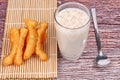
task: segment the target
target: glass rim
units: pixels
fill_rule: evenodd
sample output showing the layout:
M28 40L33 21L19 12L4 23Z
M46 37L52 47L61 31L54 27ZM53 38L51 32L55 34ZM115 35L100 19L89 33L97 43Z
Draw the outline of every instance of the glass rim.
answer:
M60 27L61 27L72 30L83 28L85 26L90 22L91 18L91 14L89 9L84 5L78 2L73 2L75 1L71 2L68 2L64 3L61 5L56 9L54 14L54 18L58 25L60 25ZM66 27L59 23L60 22L56 19L57 11L57 10L66 5L68 5L69 4L77 4L87 9L88 13L87 13L89 17L88 21L83 25L76 28L70 28Z

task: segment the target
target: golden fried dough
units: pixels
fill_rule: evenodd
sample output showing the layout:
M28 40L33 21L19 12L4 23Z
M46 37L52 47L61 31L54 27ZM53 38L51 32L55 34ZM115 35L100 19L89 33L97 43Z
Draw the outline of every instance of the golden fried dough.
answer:
M20 65L24 62L23 61L28 59L35 53L38 57L39 55L40 60L42 61L46 61L48 60L48 56L47 55L43 49L43 44L47 38L48 37L48 33L46 32L48 28L48 23L44 22L41 22L39 26L40 26L37 30L38 23L37 21L29 19L25 19L24 21L26 26L26 28L21 28L19 29L15 28L11 28L9 31L9 35L8 33L10 40L10 51L8 55L4 57L3 61L3 65L6 66L10 65L14 63L14 64L19 66Z
M44 22L41 22L40 25L40 27L37 31L38 35L38 39L36 45L36 54L39 56L40 60L45 61L49 60L48 59L48 56L47 55L44 51L42 47L44 45L42 44L45 34L46 36L46 31L48 27L48 23Z
M16 28L11 28L9 34L10 39L11 49L9 53L6 57L4 57L3 61L3 65L6 66L13 64L14 57L15 57L18 45L19 39L19 30Z
M23 58L25 59L23 60L29 59L35 51L36 44L37 40L37 30L36 32L37 21L33 20L26 19L25 22L26 25L28 29L28 33L27 40L26 47Z
M22 59L23 53L23 49L25 45L25 40L27 35L28 29L24 28L21 28L20 31L20 36L17 50L14 61L15 66L16 65L21 65L23 62L23 57Z
M43 37L41 42L44 43L45 40L47 39L48 35L46 32Z
M36 27L38 24L38 22L34 20L28 19L24 19L25 24L29 30L36 29Z

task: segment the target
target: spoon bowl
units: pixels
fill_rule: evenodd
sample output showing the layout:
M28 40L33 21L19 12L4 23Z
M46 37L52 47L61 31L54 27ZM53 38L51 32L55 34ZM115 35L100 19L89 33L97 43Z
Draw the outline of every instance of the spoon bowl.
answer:
M98 55L95 60L95 64L101 67L108 66L106 65L110 64L110 59L105 55L102 56Z

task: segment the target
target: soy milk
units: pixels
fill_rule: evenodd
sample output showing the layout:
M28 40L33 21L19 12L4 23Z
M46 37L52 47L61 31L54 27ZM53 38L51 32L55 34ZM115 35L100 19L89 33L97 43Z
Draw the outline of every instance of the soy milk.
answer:
M57 37L59 48L61 52L63 57L69 60L74 60L79 58L79 57L82 53L85 46L85 43L88 35L90 23L89 22L89 18L88 14L84 11L80 9L76 8L68 8L61 10L56 16L56 21L59 23L56 23L56 29Z

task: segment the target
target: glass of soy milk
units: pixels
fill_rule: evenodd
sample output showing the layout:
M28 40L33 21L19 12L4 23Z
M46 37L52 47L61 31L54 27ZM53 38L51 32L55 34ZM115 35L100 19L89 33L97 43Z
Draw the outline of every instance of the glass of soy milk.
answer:
M90 24L90 13L88 8L82 4L75 2L68 2L63 4L58 7L55 13L55 22L57 38L59 48L62 55L65 59L70 60L75 60L79 59L79 58L82 53L84 49L85 45L88 35Z

